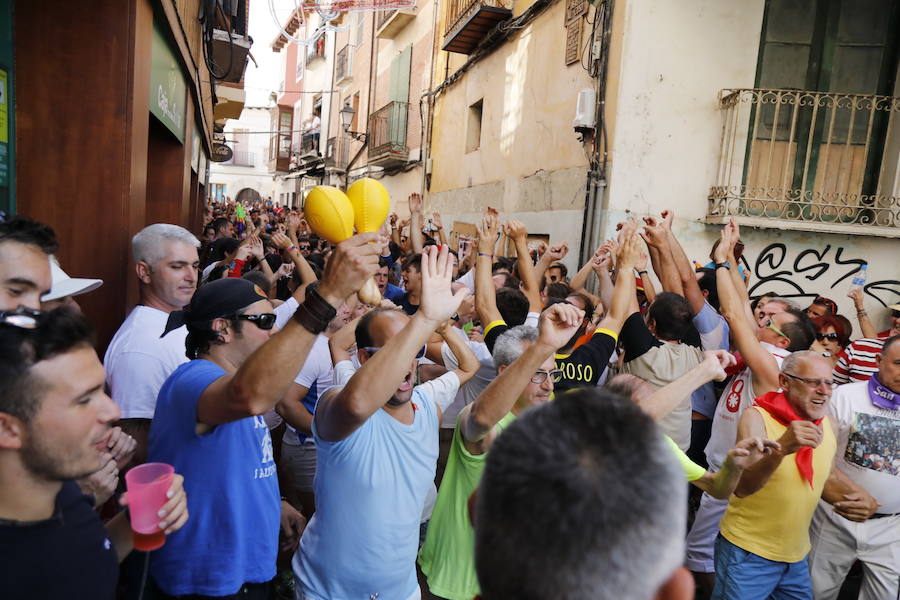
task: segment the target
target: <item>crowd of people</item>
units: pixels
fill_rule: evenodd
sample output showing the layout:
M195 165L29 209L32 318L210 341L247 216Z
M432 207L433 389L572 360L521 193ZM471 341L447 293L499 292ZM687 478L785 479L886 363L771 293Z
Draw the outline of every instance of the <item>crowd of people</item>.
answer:
M625 222L571 277L564 264L567 242L531 244L526 226L488 207L466 254L452 250L439 213L425 216L422 198L413 194L406 221L392 214L382 230L330 244L313 233L301 213L268 203L209 203L200 237L175 224L150 224L132 237L132 259L140 297L98 360L92 329L74 297L103 291L100 280L69 277L55 258L58 246L53 229L20 215L0 223L0 531L4 598L214 598L322 600L474 599L837 598L854 563L862 565L861 599L900 598L900 304L890 305L890 329L877 333L858 289L851 291L859 337L831 299L819 296L807 307L769 293L751 299L739 226L731 220L703 264L691 262L674 232L672 211ZM148 555L134 550L123 473L147 461L171 464L177 473L158 518L166 543ZM383 297L378 305L363 304L356 293L372 277Z

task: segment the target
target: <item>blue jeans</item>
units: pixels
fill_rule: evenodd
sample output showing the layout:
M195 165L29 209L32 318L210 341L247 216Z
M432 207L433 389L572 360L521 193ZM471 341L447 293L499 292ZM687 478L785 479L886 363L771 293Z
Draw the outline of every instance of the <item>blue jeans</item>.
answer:
M794 563L772 561L742 549L727 540L719 533L715 545L715 584L710 600L759 600L763 599L782 600L812 600L812 592L808 564L805 559Z

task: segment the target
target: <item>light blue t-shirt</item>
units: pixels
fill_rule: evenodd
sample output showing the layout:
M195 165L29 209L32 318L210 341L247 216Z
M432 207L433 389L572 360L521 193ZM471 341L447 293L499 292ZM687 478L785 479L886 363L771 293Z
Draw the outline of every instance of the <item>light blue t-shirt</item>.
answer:
M717 350L729 350L729 341L730 329L727 322L707 301L703 307L699 313L693 317L693 323L700 335L702 348L704 351ZM692 410L698 412L711 419L714 417L718 399L715 392L712 382L702 385L691 394Z
M190 517L182 529L167 537L165 545L152 553L150 574L164 593L177 596L191 594L218 596L235 594L244 583L268 582L275 574L281 506L271 439L263 417L252 417L217 426L203 436L196 433L198 399L208 386L226 373L220 366L205 360L193 360L180 366L166 381L160 390L149 438L148 461L171 463L183 477Z
M438 454L438 411L430 386L426 384L414 388L411 400L415 407L414 422L405 426L381 408L346 439L336 442L325 441L319 435L314 420L313 433L317 447L317 472L315 481L316 511L305 531L292 562L294 572L306 596L318 600L351 600L372 598L403 600L413 594L417 585L415 566L419 540L419 526L426 495L433 484Z

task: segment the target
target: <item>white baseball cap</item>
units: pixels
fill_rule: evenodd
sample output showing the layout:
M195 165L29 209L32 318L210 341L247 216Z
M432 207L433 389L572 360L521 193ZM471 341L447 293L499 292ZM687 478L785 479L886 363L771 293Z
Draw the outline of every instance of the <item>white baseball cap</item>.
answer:
M41 297L41 301L45 302L59 299L71 296L75 296L89 292L99 287L103 284L103 280L99 279L72 278L60 268L57 258L51 255L50 260L52 279L52 286L50 291L45 295Z

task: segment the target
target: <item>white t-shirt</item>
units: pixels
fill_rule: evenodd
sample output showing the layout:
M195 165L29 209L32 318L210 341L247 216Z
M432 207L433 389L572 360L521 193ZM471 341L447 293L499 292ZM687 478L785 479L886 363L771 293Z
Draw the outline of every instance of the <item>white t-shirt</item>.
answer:
M453 331L463 338L480 362L480 366L474 377L460 387L452 404L443 411L441 427L451 429L455 427L459 412L466 406L472 403L484 390L497 375L497 370L494 364L494 360L486 346L483 342L471 342L461 329L454 327ZM449 372L459 368L459 361L445 341L441 347L441 352L445 366Z
M299 305L298 301L292 296L273 309L276 316L276 322L275 326L279 329L283 328L293 315Z
M184 325L161 338L168 319L168 313L140 304L133 309L116 333L109 345L104 358L107 384L114 402L121 408L122 418L138 418L153 419L158 393L164 382L179 365L188 361L185 346L187 331Z
M300 372L293 382L308 389L308 395L314 395L317 402L322 393L334 385L332 362L328 343L329 338L319 333L312 347ZM302 433L298 433L296 429L287 424L283 437L283 443L291 445L300 445L312 437ZM314 408L310 412L314 412Z
M711 471L718 471L725 459L728 451L734 447L736 443L738 423L745 409L751 405L757 396L752 387L752 373L749 367L745 367L741 372L734 377L729 385L724 389L717 405L710 436L705 452ZM775 359L779 369L783 361L791 352L764 342L760 342L762 346L770 352Z
M835 465L853 481L874 496L881 505L877 512L888 514L900 512L900 411L883 409L872 404L867 390L868 382L858 382L842 385L836 388L829 403L829 410L833 420L837 438Z

